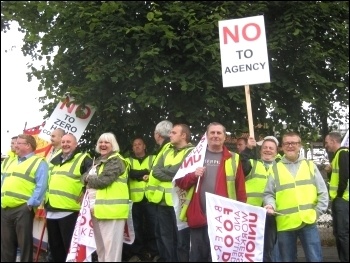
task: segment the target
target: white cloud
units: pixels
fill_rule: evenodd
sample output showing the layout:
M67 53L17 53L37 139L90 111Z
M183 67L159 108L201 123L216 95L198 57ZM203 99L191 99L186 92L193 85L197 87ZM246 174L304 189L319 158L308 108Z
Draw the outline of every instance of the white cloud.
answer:
M1 151L4 155L10 148L10 138L15 135L22 133L27 121L27 128L33 127L42 123L44 113L39 111L42 106L37 99L42 95L44 95L37 90L38 85L38 81L35 79L29 83L27 79L26 72L30 71L27 67L27 63L31 62L31 57L24 57L21 51L21 48L23 44L23 33L20 33L17 29L17 25L13 23L10 30L6 33L1 32ZM8 49L8 53L4 51Z

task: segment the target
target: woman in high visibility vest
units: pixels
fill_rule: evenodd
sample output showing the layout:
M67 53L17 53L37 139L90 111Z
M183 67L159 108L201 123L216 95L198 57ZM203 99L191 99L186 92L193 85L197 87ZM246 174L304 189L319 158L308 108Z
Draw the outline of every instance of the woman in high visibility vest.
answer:
M99 262L121 262L122 258L123 239L125 223L129 213L129 192L127 183L128 175L128 164L124 158L119 154L119 146L113 133L103 133L99 138L95 150L101 155L95 162L89 172L85 173L83 177L89 196L93 227L96 244L96 250Z

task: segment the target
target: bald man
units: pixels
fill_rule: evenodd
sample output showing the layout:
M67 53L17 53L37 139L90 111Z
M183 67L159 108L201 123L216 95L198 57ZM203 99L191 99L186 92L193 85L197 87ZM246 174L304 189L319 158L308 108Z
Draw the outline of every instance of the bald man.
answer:
M60 153L61 147L61 140L64 135L65 135L65 131L63 129L59 128L57 128L51 133L50 138L51 144L51 148L47 156L46 155L46 159L48 162Z
M48 241L53 262L65 262L69 249L71 240L80 208L80 198L84 191L84 186L81 182L81 178L82 174L89 170L92 165L92 159L88 154L79 152L76 137L72 134L65 134L61 140L61 152L51 159L51 167L48 185L48 193L46 196L45 204L48 236Z

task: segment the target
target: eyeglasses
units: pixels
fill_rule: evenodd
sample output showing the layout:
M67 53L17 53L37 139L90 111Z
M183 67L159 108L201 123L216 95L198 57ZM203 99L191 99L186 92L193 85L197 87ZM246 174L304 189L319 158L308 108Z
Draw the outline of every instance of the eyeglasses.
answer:
M300 144L300 142L283 142L283 146L291 146L289 145L293 146L296 146Z

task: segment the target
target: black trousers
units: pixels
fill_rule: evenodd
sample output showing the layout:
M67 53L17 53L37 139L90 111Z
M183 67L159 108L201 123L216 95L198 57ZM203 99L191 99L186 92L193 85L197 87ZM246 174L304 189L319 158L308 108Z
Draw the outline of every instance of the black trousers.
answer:
M80 212L73 212L73 213L65 217L58 219L46 219L47 228L48 234L48 241L50 249L53 262L65 262L67 257L70 246L71 240L79 213Z
M33 262L33 229L34 211L28 208L27 203L22 205L14 208L1 208L1 262L16 262L17 247L21 248L20 249L21 255L21 262Z

